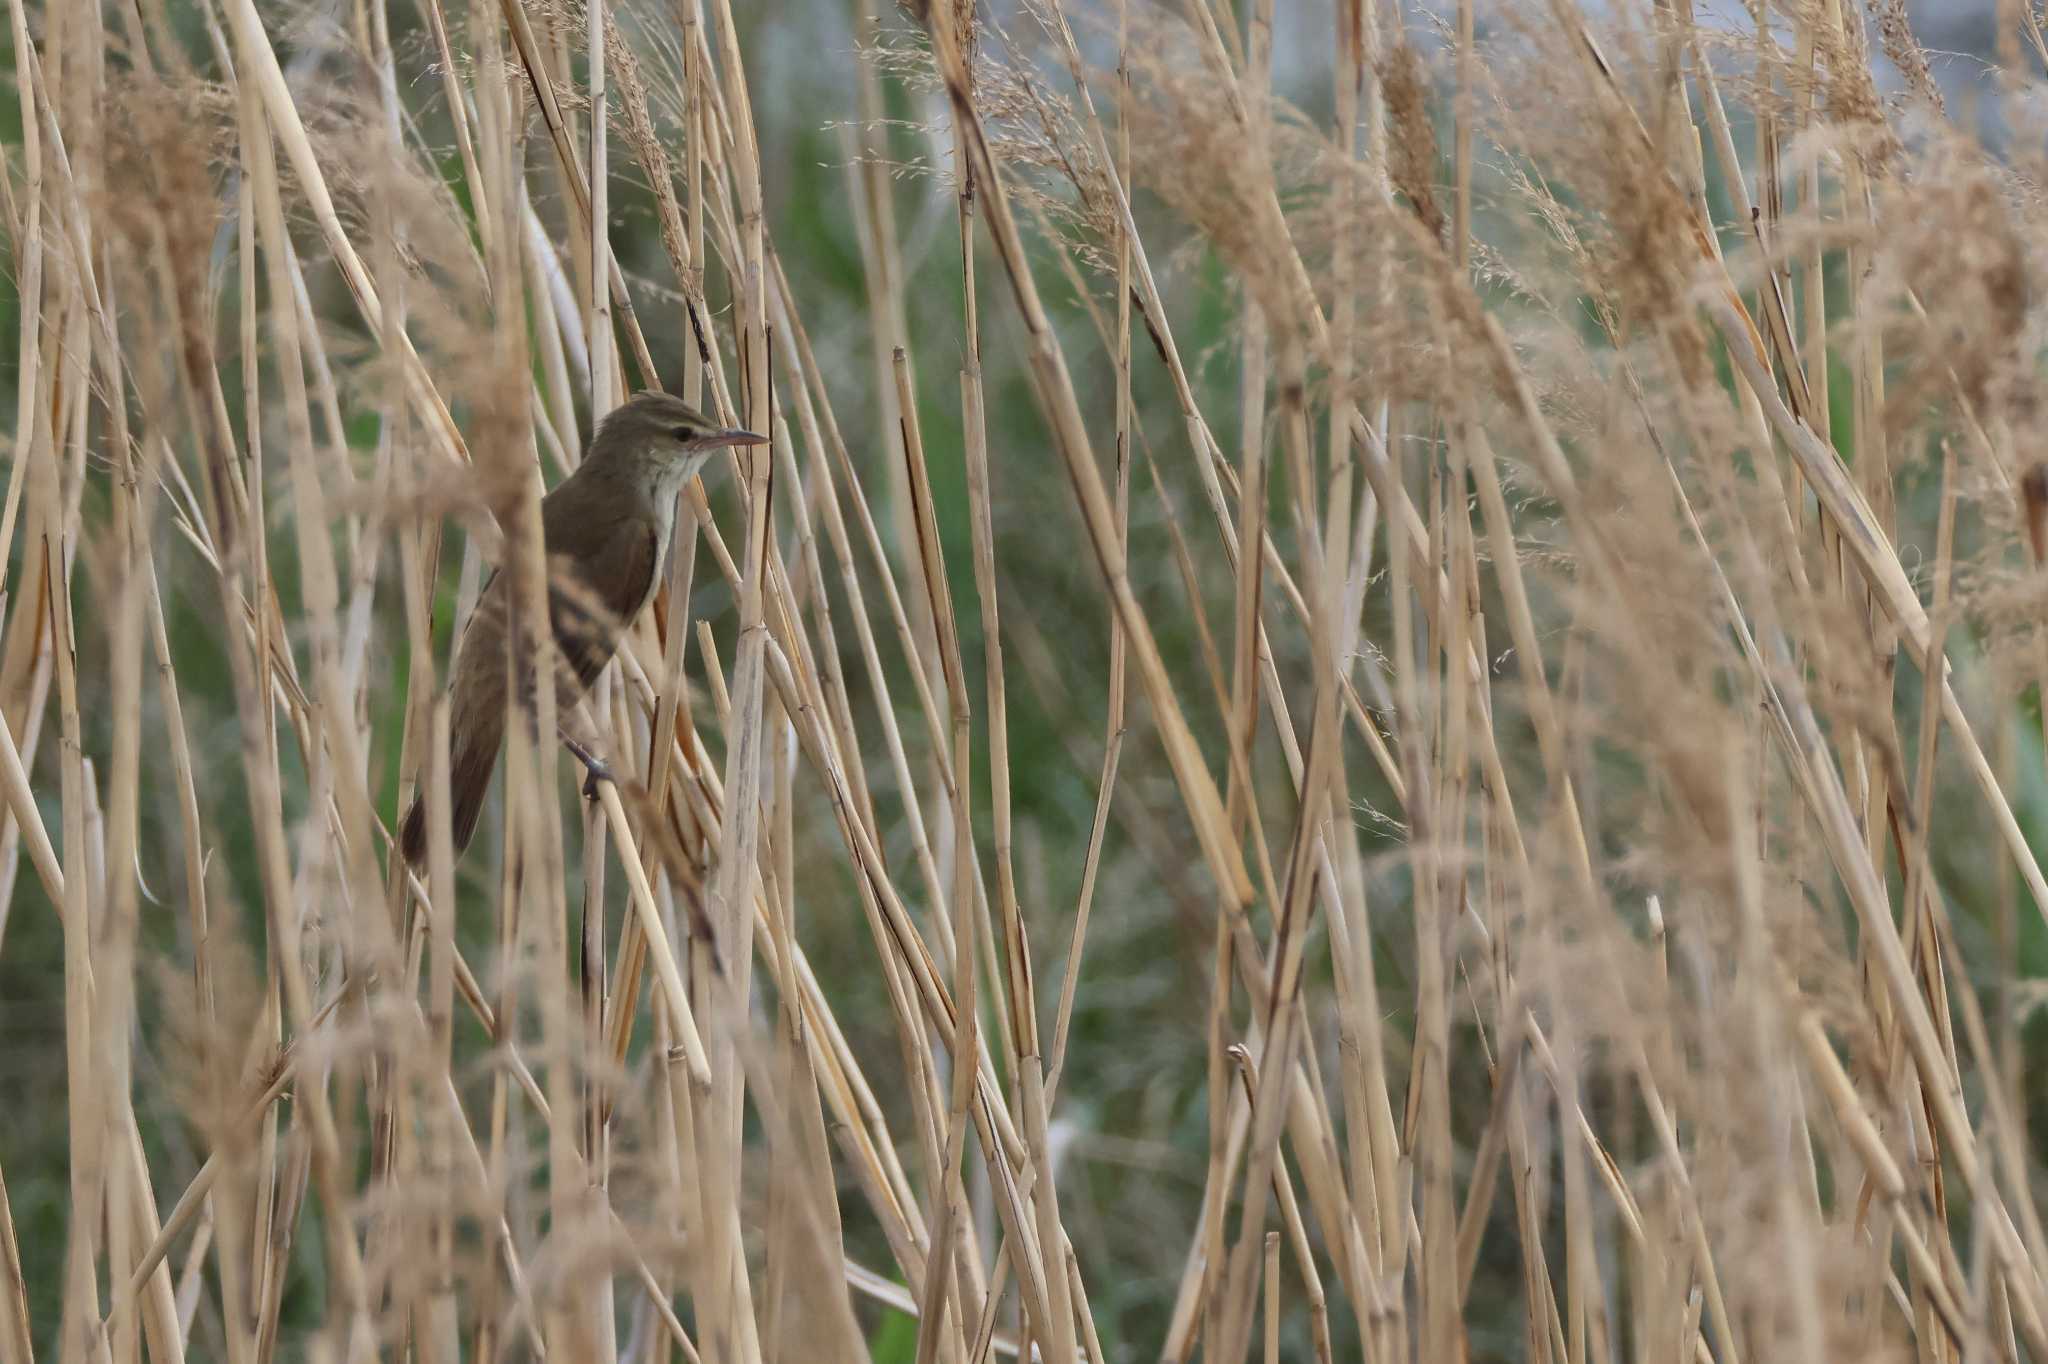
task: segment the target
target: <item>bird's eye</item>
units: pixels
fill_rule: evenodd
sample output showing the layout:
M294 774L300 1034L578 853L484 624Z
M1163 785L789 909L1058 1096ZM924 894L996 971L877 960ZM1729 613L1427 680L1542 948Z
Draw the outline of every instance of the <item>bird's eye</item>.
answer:
M675 439L679 441L687 441L691 436L691 429L687 426L679 425L673 429L672 434Z

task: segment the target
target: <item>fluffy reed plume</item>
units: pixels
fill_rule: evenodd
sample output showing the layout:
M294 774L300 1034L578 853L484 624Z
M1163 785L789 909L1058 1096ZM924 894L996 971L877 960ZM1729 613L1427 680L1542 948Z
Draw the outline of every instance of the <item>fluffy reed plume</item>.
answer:
M1943 95L1901 3L1792 5L1735 30L1689 6L1309 7L1087 0L786 11L713 0L9 1L14 102L1 184L18 342L0 583L0 1361L71 1360L1336 1361L2048 1360L2048 1243L2037 1197L2044 643L2042 30L2026 6L1997 12L1995 147ZM551 669L511 700L501 795L459 871L448 837L446 659L488 571L506 573L527 658L546 630L539 496L577 460L594 415L655 386L773 442L685 494L667 577L581 716L620 776L585 801L555 739ZM418 792L429 817L425 875L410 872L389 829Z

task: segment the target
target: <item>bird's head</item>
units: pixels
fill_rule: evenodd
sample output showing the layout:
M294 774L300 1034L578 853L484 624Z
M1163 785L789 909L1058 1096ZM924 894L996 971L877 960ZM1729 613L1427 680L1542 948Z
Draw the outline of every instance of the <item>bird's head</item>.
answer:
M681 399L659 392L641 392L609 413L599 424L591 454L643 462L659 477L679 483L696 473L715 451L726 446L766 444L766 437L744 429L725 427Z

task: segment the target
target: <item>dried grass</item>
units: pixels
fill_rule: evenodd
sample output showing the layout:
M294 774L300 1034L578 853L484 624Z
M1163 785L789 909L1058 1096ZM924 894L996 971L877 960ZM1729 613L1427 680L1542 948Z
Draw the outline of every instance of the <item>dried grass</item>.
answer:
M1041 1359L2048 1360L2048 1260L2034 1147L2042 685L2041 166L2022 137L1994 155L1950 119L1902 4L1869 16L1905 93L1885 101L1861 14L1818 0L1733 33L1674 5L1599 21L1559 0L1415 27L1394 7L1339 5L1304 86L1275 89L1275 5L931 5L879 18L849 50L845 203L777 202L748 57L772 23L723 1L9 4L21 132L3 182L20 329L0 604L0 977L40 987L51 1030L10 1044L9 1076L43 1075L42 1163L0 1150L0 1359ZM575 805L553 741L551 670L509 728L502 827L457 867L448 835L445 643L500 562L530 648L545 620L538 500L593 413L658 384L774 438L686 496L668 583L587 704L624 780ZM810 308L788 283L801 214L845 215L861 253L861 305ZM425 877L397 858L383 818L423 788L430 821ZM21 1191L61 1185L62 1251L23 1239ZM664 270L615 256L619 205L651 216ZM2033 14L2001 11L2005 60L2048 58ZM2014 67L2005 107L2024 124L2037 80Z

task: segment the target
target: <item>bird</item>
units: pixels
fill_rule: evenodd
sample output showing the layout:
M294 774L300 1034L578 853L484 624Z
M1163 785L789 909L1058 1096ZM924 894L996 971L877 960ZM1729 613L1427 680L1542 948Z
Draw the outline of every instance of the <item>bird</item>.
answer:
M764 444L768 437L718 423L675 396L651 391L636 394L598 422L587 452L573 472L541 499L541 523L549 577L549 615L555 644L558 712L566 716L577 704L615 653L619 639L652 599L661 580L679 491L722 447ZM459 639L450 674L450 790L454 849L459 858L473 835L505 731L508 672L507 631L511 607L510 581L502 571L492 572ZM424 868L428 848L424 789L416 794L400 828L400 851L413 868ZM610 777L603 764L565 732L563 738L596 780Z

